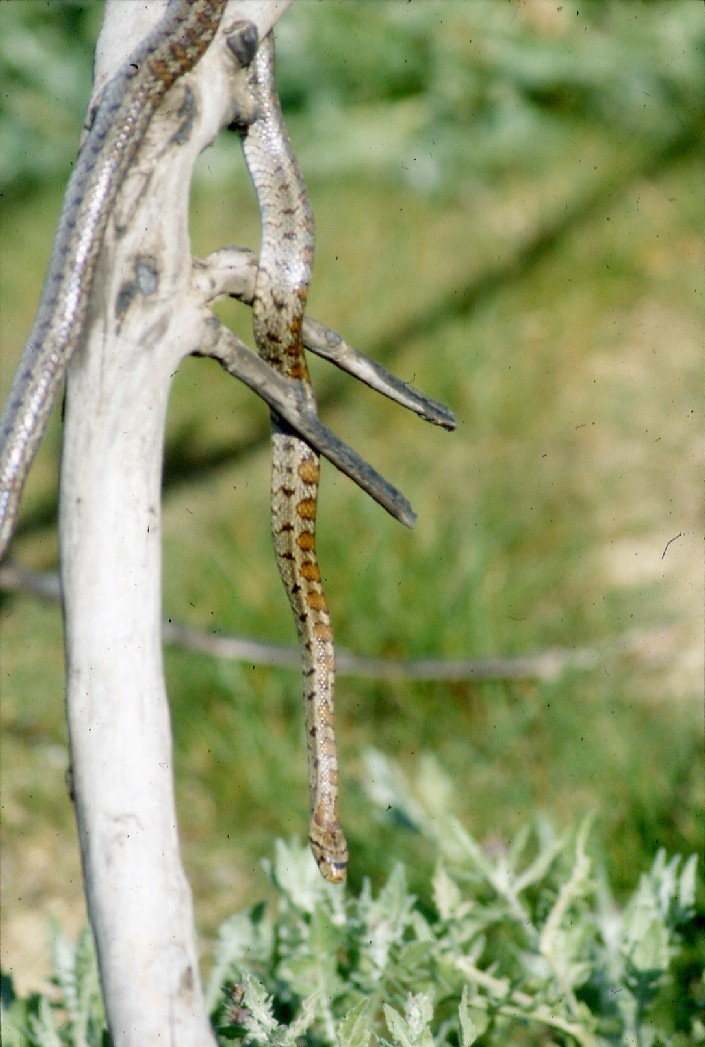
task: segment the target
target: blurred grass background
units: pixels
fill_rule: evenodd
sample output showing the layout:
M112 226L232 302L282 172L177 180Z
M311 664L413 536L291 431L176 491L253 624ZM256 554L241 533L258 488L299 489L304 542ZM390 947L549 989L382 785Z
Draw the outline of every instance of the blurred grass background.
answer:
M337 704L344 821L352 851L351 882L379 881L398 857L420 883L434 860L406 825L377 817L365 794L363 750L373 744L414 772L422 753L434 754L454 781L456 811L488 846L496 846L537 813L563 828L596 811L594 841L619 891L633 887L659 847L686 853L699 847L702 805L701 645L702 399L699 383L703 322L702 157L705 20L698 0L662 3L426 0L346 3L298 0L279 27L279 73L283 102L312 198L319 237L309 312L456 412L458 432L437 431L314 360L312 367L323 419L409 495L420 517L407 533L329 466L323 469L318 548L339 644L360 654L449 658L525 654L556 646L605 651L595 669L565 671L555 682L395 683L340 679ZM166 652L183 848L204 941L223 918L267 892L260 864L276 835L305 834L308 808L299 675L170 650ZM174 383L164 478L164 606L167 617L207 629L293 643L294 630L272 556L268 528L269 424L265 407L205 360L185 362ZM24 594L2 596L2 962L25 988L46 974L48 913L73 931L85 921L73 814L63 779L67 763L60 612ZM102 5L11 1L0 9L2 66L1 391L4 396L33 316L90 85L90 61ZM192 201L194 252L203 254L232 241L258 246L258 220L235 139L204 155ZM45 571L56 567L56 485L60 431L56 417L33 470L12 555L20 564ZM222 312L247 337L248 311L232 305ZM618 658L606 649L627 637L628 653Z

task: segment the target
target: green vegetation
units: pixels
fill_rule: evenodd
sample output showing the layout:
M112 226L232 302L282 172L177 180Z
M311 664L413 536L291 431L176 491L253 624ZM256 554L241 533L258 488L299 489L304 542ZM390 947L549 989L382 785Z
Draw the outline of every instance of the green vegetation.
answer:
M219 930L206 999L221 1044L310 1045L417 1047L546 1043L545 1035L584 1047L682 1045L705 1042L705 1026L696 1018L685 1036L674 1032L668 989L680 943L679 929L693 916L696 859L667 858L661 850L621 913L614 904L603 870L595 870L587 852L588 821L574 835L556 838L545 822L524 830L507 846L489 854L443 807L453 788L434 766L435 791L409 810L410 819L420 818L426 844L439 856L433 876L420 898L410 893L403 864L396 864L378 893L366 878L357 896L323 882L305 849L278 841L268 876L276 895L276 907L258 904L230 918ZM74 949L57 926L53 928L52 953L57 1000L40 993L18 1000L8 979L4 986L3 1028L7 1047L102 1046L104 1022L90 935L84 934ZM398 805L405 805L414 787L377 753L391 779L399 779Z
M702 406L698 384L702 335L702 87L705 71L705 19L696 0L664 3L415 3L296 4L281 24L279 54L284 100L313 200L319 238L310 313L456 411L458 433L439 433L319 364L314 376L323 418L412 498L420 522L407 534L332 469L324 469L318 544L338 643L361 654L450 658L524 654L556 647L596 652L588 668L569 667L554 679L396 683L341 678L337 691L344 821L351 847L350 913L384 890L401 860L421 918L440 936L430 885L439 856L384 764L362 758L370 744L395 757L422 796L435 796L432 753L451 784L452 810L486 854L509 855L528 824L551 822L560 840L593 814L590 855L615 894L614 921L625 932L640 877L683 877L682 868L656 857L698 850L702 807L700 476ZM262 898L278 899L285 923L301 905L262 880L260 862L276 838L305 833L308 806L298 675L169 649L166 655L184 855L207 948L224 920ZM202 628L292 643L295 635L272 556L268 531L268 426L265 408L208 363L194 359L180 368L173 391L164 480L165 613ZM63 778L66 765L59 612L16 594L2 598L2 630L3 956L21 991L47 975L45 920L50 912L74 932L83 924L77 844ZM2 392L32 320L67 167L53 189L30 147L24 160L3 158ZM193 248L202 255L231 240L257 246L257 218L235 143L224 142L205 156L193 200ZM32 473L13 556L38 570L56 566L55 501L59 437L58 417ZM687 1038L705 998L701 922L684 923L676 974L655 1003L659 1027ZM3 84L33 101L6 109L0 129L22 148L21 120L34 113L43 140L58 126L51 79L32 85L17 44ZM473 962L540 1004L540 973L520 960L527 943L503 935ZM36 43L55 35L58 66L70 65L63 21L71 5L12 4L0 16ZM575 843L563 851L525 905L539 929L577 861ZM421 977L384 1001L402 1017L374 1027L386 1039L402 1043L406 991L416 995L421 1039L428 987ZM581 895L590 972L598 967L602 888ZM493 905L505 910L479 867L463 885L483 921ZM434 1037L457 1031L463 990L453 985L447 1014L434 994ZM589 975L578 995L600 1020L607 1020ZM61 145L68 165L83 115L78 107ZM495 1024L503 1019L488 989L476 986ZM222 308L246 338L246 309ZM253 972L273 994L269 959ZM505 1043L493 1023L478 1043ZM535 857L553 845L539 833ZM277 1021L293 1018L276 1000ZM606 1043L619 1035L600 1025Z

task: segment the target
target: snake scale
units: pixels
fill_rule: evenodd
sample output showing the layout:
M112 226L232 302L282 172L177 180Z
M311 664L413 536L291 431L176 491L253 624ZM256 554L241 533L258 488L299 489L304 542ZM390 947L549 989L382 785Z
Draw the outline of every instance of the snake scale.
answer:
M198 62L216 34L227 0L171 0L163 18L109 83L98 105L68 187L36 318L24 349L0 422L0 558L10 541L26 477L44 433L71 358L82 338L89 310L90 294L107 223L125 176L134 159L153 116L169 89Z
M319 475L319 456L275 412L271 412L272 441L271 526L278 567L294 614L302 656L311 815L309 827L309 844L322 875L331 883L345 880L348 860L347 844L338 820L338 768L334 726L335 657L330 616L317 561L315 531ZM284 124L274 81L273 39L271 32L262 42L248 73L255 108L254 120L241 130L245 158L258 199L262 226L262 242L253 303L253 329L258 354L278 372L301 383L311 403L315 402L301 338L314 250L314 224L308 195Z

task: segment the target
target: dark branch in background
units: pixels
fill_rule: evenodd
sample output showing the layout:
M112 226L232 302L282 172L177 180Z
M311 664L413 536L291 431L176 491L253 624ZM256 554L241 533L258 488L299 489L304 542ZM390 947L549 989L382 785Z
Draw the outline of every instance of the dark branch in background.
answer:
M551 648L536 654L478 659L440 659L436 658L398 659L363 657L339 648L336 655L338 675L388 680L443 681L535 680L554 681L566 671L587 671L621 656L630 656L657 661L664 660L664 645L652 643L656 631L637 629L626 632L601 648ZM212 634L165 619L162 624L162 640L168 645L223 659L300 671L300 653L298 648L269 644L241 637ZM0 564L0 592L23 592L54 603L61 601L58 575L52 572L32 572L10 563ZM662 637L665 629L658 629L658 636Z

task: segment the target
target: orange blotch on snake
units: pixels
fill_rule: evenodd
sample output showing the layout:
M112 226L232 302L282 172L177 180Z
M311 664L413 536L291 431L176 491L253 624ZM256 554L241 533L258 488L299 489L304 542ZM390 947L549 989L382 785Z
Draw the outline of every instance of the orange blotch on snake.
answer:
M314 520L316 516L316 501L313 499L303 499L297 503L296 510L298 515L301 519Z
M318 610L327 611L327 602L323 593L317 592L312 593L308 593L306 597L306 601L309 607L314 610Z
M304 483L310 484L314 484L318 482L320 475L320 469L318 465L315 461L308 460L302 462L298 468L298 472L299 476Z
M317 564L311 561L307 561L300 565L300 573L302 577L308 581L320 582L321 577L320 575L320 571Z
M154 77L159 80L167 83L171 82L172 78L170 65L165 60L157 58L152 61L150 70Z
M289 378L303 382L308 382L309 378L309 373L304 363L298 362L292 362L287 369L287 373Z
M317 622L314 626L314 634L317 639L322 641L331 642L333 641L333 634L330 626L321 622Z
M296 543L300 550L307 552L315 550L315 534L310 531L303 531L296 537Z

